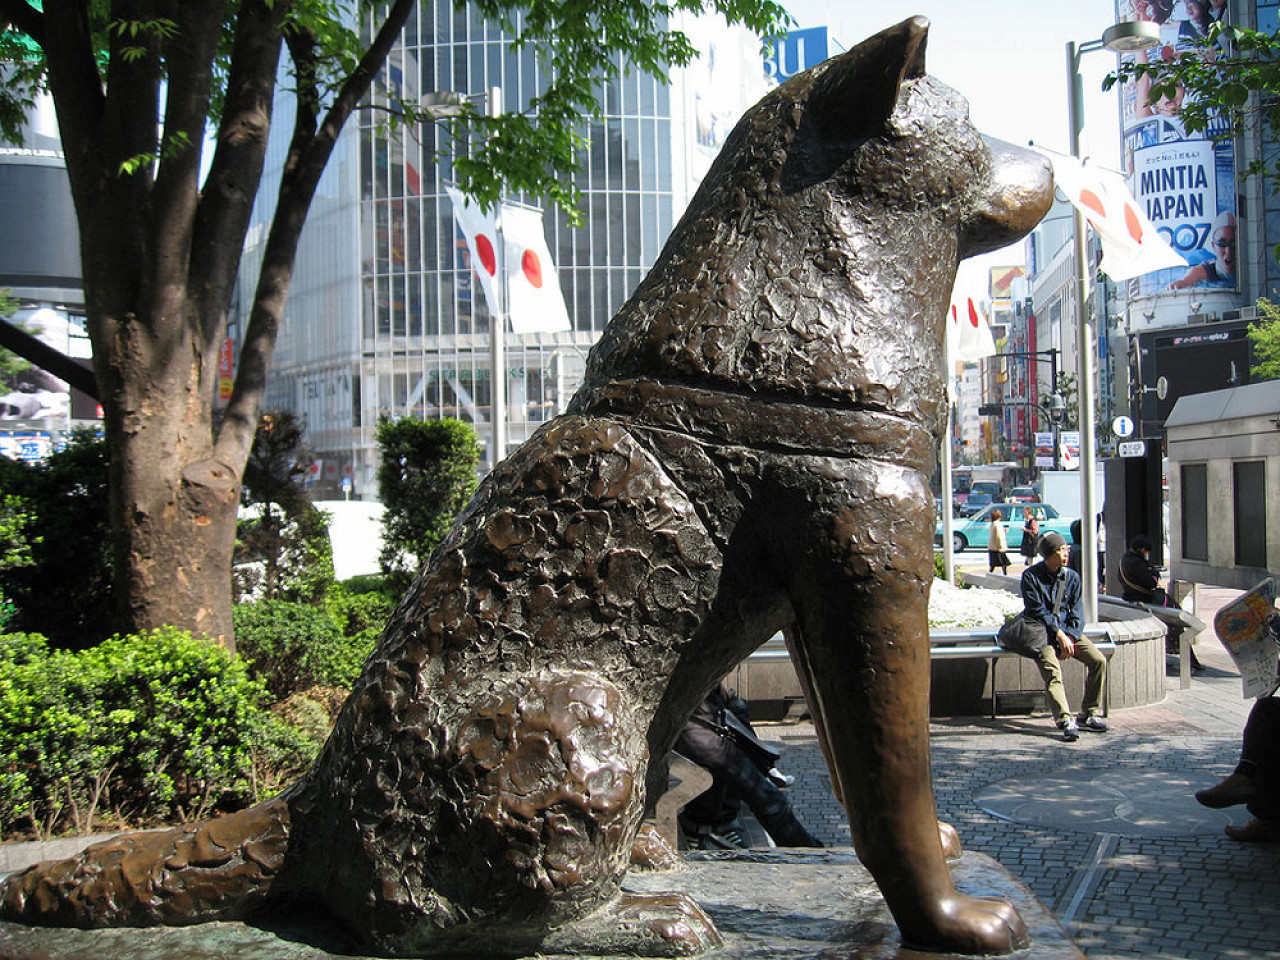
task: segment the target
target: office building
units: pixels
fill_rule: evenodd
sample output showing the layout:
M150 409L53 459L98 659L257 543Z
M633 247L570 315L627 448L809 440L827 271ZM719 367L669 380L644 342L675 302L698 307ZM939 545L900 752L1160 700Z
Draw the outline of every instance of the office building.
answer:
M376 109L359 112L337 146L304 231L266 397L266 407L291 410L305 418L308 446L316 458L316 497L374 497L377 465L376 426L380 417L457 417L473 423L491 463L490 315L474 279L445 188L452 178L447 144L433 124L386 134ZM602 117L588 124L589 145L579 180L585 224L575 230L557 209L545 209L545 228L573 327L565 333L506 334L505 384L508 451L565 407L581 378L587 351L651 265L689 197L739 114L768 88L758 38L713 19L680 22L704 57L664 82L633 71L606 85L601 93ZM375 108L392 92L411 99L436 90L482 96L497 88L503 112L520 110L545 82L533 52L511 50L509 39L470 5L428 0L418 6L373 95ZM273 197L264 190L250 235L242 277L253 278ZM281 99L274 127L288 131L287 99ZM268 162L279 168L285 147L274 144ZM251 288L241 290L238 317L245 317ZM229 336L242 334L237 318Z

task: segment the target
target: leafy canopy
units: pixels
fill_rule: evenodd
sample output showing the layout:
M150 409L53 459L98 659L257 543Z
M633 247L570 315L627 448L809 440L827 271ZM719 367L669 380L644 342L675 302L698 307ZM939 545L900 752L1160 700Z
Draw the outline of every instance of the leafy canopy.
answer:
M1257 303L1257 308L1263 313L1263 318L1251 324L1247 331L1257 362L1251 369L1251 381L1259 381L1280 379L1280 306L1265 298L1260 298Z
M635 69L665 81L671 68L687 66L699 53L686 35L668 26L686 14L714 13L767 39L779 36L794 22L778 0L610 0L589 5L575 0L473 0L474 7L487 19L501 25L516 47L535 51L546 88L519 112L490 117L480 105L465 100L444 115L418 102L398 101L384 105L387 125L439 123L447 130L458 185L488 208L505 190L546 197L578 220L579 191L574 182L587 141L586 122L601 117L600 86ZM289 39L305 38L307 56L291 60L291 87L303 107L321 116L357 68L367 43L353 23L376 21L382 5L371 0L274 0L286 8L285 39L294 53L302 47ZM88 0L87 11L96 48L127 64L154 64L159 78L167 77L169 52L183 49L172 42L178 24L159 15L141 19L112 16L119 5L100 0ZM21 121L48 80L36 21L15 17L0 38L0 55L14 65L0 92L0 135L10 142L21 142ZM203 132L166 128L151 152L126 157L118 167L123 176L151 169L155 162L193 148ZM218 123L233 65L234 22L241 4L229 2L215 68L210 122ZM0 0L0 11L41 10L36 0ZM104 86L111 57L99 57Z
M1273 134L1280 131L1280 31L1268 33L1223 23L1212 23L1207 36L1187 49L1150 62L1126 62L1104 81L1104 89L1110 89L1118 82L1144 78L1149 81L1149 100L1155 102L1162 98L1177 99L1180 87L1185 91L1179 116L1188 134L1213 132L1224 119L1228 127L1219 135L1232 137L1260 124ZM1280 167L1267 168L1265 161L1257 161L1244 173L1266 175L1274 179L1280 172Z

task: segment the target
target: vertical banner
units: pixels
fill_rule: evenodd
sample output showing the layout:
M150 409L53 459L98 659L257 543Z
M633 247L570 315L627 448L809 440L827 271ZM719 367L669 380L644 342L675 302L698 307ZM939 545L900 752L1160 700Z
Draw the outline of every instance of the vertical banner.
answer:
M219 350L218 369L218 400L224 403L230 399L233 391L234 379L235 344L231 338L227 337L222 340Z
M1035 435L1035 466L1040 467L1046 467L1051 468L1055 466L1054 453L1054 433L1037 431Z
M1220 117L1203 133L1187 134L1180 115L1187 94L1180 87L1173 97L1152 98L1147 77L1126 82L1122 90L1123 162L1132 192L1148 218L1173 249L1187 260L1187 266L1164 269L1129 280L1129 297L1139 298L1172 291L1211 288L1237 290L1235 179L1233 142L1213 138L1228 131L1228 121ZM1160 25L1161 43L1150 50L1123 57L1128 62L1142 63L1191 55L1213 60L1217 49L1198 45L1213 21L1226 21L1226 3L1207 0L1185 0L1176 4L1162 0L1121 0L1122 20L1155 22Z

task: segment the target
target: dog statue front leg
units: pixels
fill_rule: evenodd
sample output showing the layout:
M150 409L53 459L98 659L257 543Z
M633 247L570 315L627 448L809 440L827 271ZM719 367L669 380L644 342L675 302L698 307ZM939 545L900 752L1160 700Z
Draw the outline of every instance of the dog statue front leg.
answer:
M929 667L926 587L932 574L931 556L910 546L916 526L927 524L927 506L891 510L881 501L831 520L821 553L836 549L808 573L797 599L796 663L811 694L810 707L826 737L832 774L849 815L856 851L877 882L900 929L904 944L920 949L967 954L1001 954L1025 947L1030 940L1021 917L1008 901L965 896L954 889L944 857L931 784L928 719Z

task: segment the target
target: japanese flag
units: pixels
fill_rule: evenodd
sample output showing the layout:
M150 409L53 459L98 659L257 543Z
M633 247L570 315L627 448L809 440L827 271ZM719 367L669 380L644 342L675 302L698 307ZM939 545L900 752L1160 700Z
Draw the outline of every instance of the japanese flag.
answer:
M453 187L445 187L452 203L457 222L464 234L474 272L478 277L490 311L495 316L501 316L501 308L496 287L497 277L497 235L495 219L492 213L486 213L477 204Z
M948 351L950 361L975 363L984 358L996 355L996 348L991 330L985 314L972 296L966 296L956 291L949 309L948 326Z
M1115 281L1122 281L1161 269L1188 265L1186 259L1168 244L1141 210L1119 174L1093 166L1086 166L1074 157L1051 155L1056 183L1071 204L1082 213L1099 237L1103 253L1100 269Z
M504 204L501 215L507 282L508 306L512 331L517 333L566 331L572 329L556 270L544 237L542 214L538 211Z

